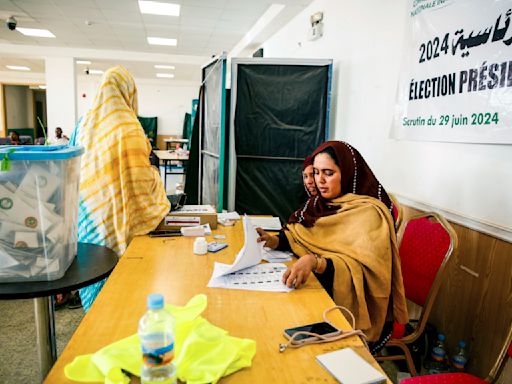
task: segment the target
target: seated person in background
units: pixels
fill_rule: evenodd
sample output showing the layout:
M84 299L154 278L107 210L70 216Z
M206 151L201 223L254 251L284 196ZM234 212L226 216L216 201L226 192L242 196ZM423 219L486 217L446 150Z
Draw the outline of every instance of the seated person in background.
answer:
M313 162L313 158L309 154L305 159L303 163L302 172L302 178L304 187L308 197L312 197L316 196L318 192L316 186L314 178ZM261 228L256 228L257 231L260 236L258 241L264 241L267 247L274 249L279 242L278 236L271 235L265 231Z
M12 131L10 134L10 139L11 143L9 144L14 145L21 145L20 137L17 131Z
M408 318L393 218L390 211L391 202L387 194L357 150L346 143L338 141L329 141L319 146L312 155L316 185L320 195L311 198L296 212L292 214L286 227L278 239L278 244L271 244L275 249L291 249L299 259L283 274L283 282L288 286L298 288L306 282L310 274L314 272L335 303L349 309L355 317L357 328L364 331L369 341L381 340L391 333L393 319L402 324L407 323Z
M74 145L84 146L84 153L81 160L79 196L78 241L106 246L114 251L121 257L134 236L146 234L155 229L171 208L167 198L162 180L157 170L150 165L149 158L151 146L137 117L137 89L132 75L123 67L118 66L108 69L104 74L92 107L79 123L72 137ZM87 312L106 280L104 280L79 290L83 307Z
M65 135L63 135L62 129L59 127L58 126L55 130L55 137L50 140L50 143L53 145L67 145L69 142L69 138Z
M306 192L309 197L313 196L313 197L317 195L317 191L315 183L314 176L313 161L311 156L307 156L304 161L303 166L302 174L303 182Z

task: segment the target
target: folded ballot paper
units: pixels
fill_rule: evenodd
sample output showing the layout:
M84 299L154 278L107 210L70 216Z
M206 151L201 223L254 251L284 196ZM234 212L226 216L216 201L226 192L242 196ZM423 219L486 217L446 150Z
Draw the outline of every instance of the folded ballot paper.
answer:
M253 290L265 291L286 292L292 290L282 283L282 276L287 267L281 263L270 263L260 264L264 256L263 244L257 242L258 234L250 219L244 215L243 220L245 242L232 265L215 262L212 276L207 287Z

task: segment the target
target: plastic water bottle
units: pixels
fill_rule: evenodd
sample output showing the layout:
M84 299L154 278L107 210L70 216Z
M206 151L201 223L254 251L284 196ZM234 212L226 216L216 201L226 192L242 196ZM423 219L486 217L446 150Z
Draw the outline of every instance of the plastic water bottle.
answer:
M460 371L464 371L466 367L467 361L468 361L466 349L466 344L464 340L460 340L458 344L458 349L457 353L453 355L452 360L452 365L455 370Z
M148 310L139 321L138 333L141 344L143 356L143 365L141 373L141 384L159 383L172 384L176 383L176 369L172 361L174 357L174 345L175 323L174 319L164 308L164 300L162 294L150 294L147 299L147 306Z
M428 373L433 374L445 372L447 367L447 356L446 349L444 343L446 338L444 334L438 333L438 338L431 352L429 359L425 363L425 367L428 371Z

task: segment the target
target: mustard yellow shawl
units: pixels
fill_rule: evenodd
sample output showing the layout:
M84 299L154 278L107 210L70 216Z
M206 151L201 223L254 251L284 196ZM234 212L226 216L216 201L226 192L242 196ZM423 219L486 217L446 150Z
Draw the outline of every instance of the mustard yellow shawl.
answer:
M363 330L370 341L378 340L385 321L395 319L401 323L406 323L408 319L404 290L393 220L387 207L375 198L353 194L347 194L331 201L341 207L336 214L319 218L312 227L307 228L298 223L288 224L288 229L285 233L295 254L300 257L312 252L332 260L335 268L333 291L335 303L346 307L354 314L357 328Z
M77 134L77 140L85 149L81 162L80 192L82 221L79 226L79 237L87 242L99 243L107 246L121 256L134 236L145 234L154 229L169 211L170 207L158 170L150 165L149 158L151 147L137 118L137 90L132 76L125 68L118 66L108 70L104 75L98 92L91 108L84 118Z

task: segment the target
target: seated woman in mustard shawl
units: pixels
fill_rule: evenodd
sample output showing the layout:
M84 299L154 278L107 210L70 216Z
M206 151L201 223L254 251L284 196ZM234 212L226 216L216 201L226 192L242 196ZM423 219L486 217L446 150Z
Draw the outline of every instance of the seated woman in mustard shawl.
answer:
M313 271L336 303L349 309L355 316L357 328L364 331L369 341L377 341L382 332L385 322L395 320L400 323L406 323L408 319L393 219L390 212L391 200L358 151L345 142L329 141L319 146L312 154L315 180L319 195L310 197L303 207L292 214L286 227L280 234L277 244L271 244L278 249L290 249L300 258L283 274L283 281L288 287L300 288Z

